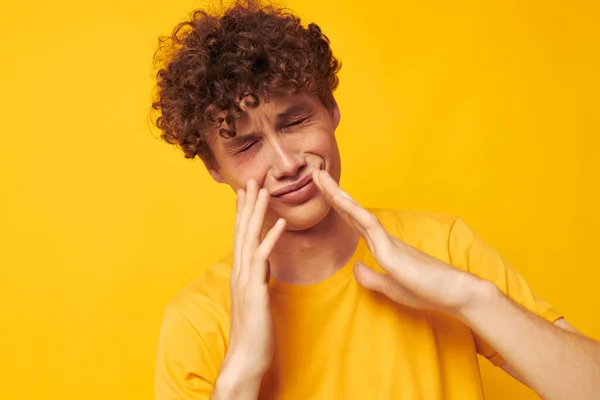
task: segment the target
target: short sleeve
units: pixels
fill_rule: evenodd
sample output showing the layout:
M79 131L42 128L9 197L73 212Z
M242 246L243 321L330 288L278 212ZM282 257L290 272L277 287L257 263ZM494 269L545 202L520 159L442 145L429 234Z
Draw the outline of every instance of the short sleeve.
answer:
M159 337L155 376L155 400L208 400L211 395L218 372L219 364L205 340L184 315L173 306L168 306L165 312Z
M451 263L458 268L465 270L481 278L492 282L508 297L518 304L535 314L552 323L561 318L561 314L541 298L535 294L521 275L510 265L489 245L474 232L462 219L458 218L454 223L450 233L449 242L449 250ZM478 353L489 359L494 365L501 366L506 360L489 345L474 333L474 338Z

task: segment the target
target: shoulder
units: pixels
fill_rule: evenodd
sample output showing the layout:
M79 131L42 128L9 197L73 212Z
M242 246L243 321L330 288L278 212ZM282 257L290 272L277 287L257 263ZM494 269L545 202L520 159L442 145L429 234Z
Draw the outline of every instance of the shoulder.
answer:
M203 330L217 327L229 323L230 296L229 281L231 270L232 255L227 255L208 267L199 277L184 287L171 299L167 305L167 313L175 313L190 323L199 333Z
M419 245L438 244L442 244L446 247L454 226L458 218L455 216L448 214L414 210L378 209L370 209L369 211L375 215L386 230L395 236L408 243L416 247L422 247Z
M167 305L163 317L158 342L156 372L156 390L169 398L188 398L190 389L197 396L200 390L209 394L215 381L228 344L229 324L229 277L231 269L230 257L226 257L207 268L199 277L179 291Z

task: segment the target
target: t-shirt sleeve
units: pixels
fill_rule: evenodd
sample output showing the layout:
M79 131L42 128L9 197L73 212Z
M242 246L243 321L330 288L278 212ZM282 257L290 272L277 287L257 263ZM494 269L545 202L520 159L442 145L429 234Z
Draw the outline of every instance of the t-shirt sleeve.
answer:
M449 252L452 265L469 272L481 278L492 282L508 297L518 304L535 314L550 322L554 322L563 316L540 297L535 294L521 275L510 265L489 245L474 232L462 219L458 218L453 224L449 238ZM498 366L502 365L506 360L482 339L473 333L478 353L482 355Z
M170 304L166 309L161 328L159 339L155 375L155 400L208 400L211 395L220 365L206 340L180 311Z

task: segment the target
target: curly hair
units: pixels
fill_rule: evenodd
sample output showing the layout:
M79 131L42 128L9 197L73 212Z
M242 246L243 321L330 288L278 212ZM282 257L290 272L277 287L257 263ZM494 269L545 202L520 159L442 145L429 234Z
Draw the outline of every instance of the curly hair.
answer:
M334 105L333 92L338 84L337 74L342 64L333 56L328 39L314 22L304 28L299 18L286 9L262 4L257 0L238 0L230 7L220 12L210 13L204 10L197 10L192 13L190 20L177 25L171 36L161 37L154 61L158 64L156 96L151 107L160 114L153 119L164 140L181 148L188 159L198 156L210 165L217 166L208 146L206 132L208 128L219 129L220 134L235 135L235 120L244 113L240 105L242 99L245 107L257 107L261 101L268 101L269 95L275 93L297 94L302 92L314 95L327 107Z

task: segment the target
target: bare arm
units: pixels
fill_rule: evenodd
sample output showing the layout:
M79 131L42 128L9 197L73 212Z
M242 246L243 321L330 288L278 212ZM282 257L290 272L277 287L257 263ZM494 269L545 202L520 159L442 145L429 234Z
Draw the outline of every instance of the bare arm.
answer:
M514 375L524 382L546 400L571 399L583 400L600 398L600 344L581 335L550 323L521 307L508 298L494 284L424 253L389 234L375 217L339 188L336 182L325 171L315 171L315 182L337 210L365 239L376 261L387 273L379 273L358 262L354 270L357 281L365 287L381 292L396 302L418 309L436 310L461 320L504 357Z
M507 362L502 368L520 381L530 387L545 399L597 399L600 395L600 344L580 334L563 320L553 325L519 306L505 296L493 285L486 282L476 290L472 301L462 309L460 316L462 320L501 354Z
M224 366L218 377L210 399L213 400L229 400L233 399L238 400L256 400L258 397L262 376L253 376L233 367Z
M517 372L515 368L510 365L510 364L506 362L500 366L506 373L518 381L528 386L529 386L525 381L525 379ZM559 327L573 333L582 334L578 330L571 325L563 318L560 319L553 323Z

